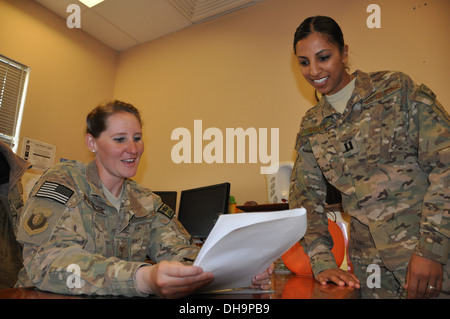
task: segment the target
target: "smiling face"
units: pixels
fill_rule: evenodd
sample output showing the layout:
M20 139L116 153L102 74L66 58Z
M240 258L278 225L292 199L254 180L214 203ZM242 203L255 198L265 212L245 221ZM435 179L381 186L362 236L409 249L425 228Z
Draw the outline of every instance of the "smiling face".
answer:
M106 122L106 129L96 139L90 134L86 134L86 142L90 150L94 151L97 154L95 159L101 181L108 189L112 194L117 195L121 188L123 180L131 177L136 174L139 162L144 149L144 145L142 139L142 128L136 116L128 112L121 111L109 116Z
M306 80L321 94L329 95L337 93L349 83L351 79L350 75L346 72L345 65L348 61L348 48L346 45L341 52L337 46L329 41L325 35L317 32L314 32L305 38L297 42L295 49L300 66L301 71Z

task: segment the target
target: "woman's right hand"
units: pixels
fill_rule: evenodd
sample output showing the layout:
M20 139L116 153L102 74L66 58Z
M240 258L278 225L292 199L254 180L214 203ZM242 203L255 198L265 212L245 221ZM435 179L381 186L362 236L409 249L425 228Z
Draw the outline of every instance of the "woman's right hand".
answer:
M186 296L211 283L214 279L213 273L205 272L199 266L188 266L178 262L163 261L155 265L141 267L137 270L136 275L137 287L140 292L150 294L155 294L163 298L180 298Z
M347 271L345 271L339 268L333 268L331 269L327 269L319 273L315 278L321 285L326 285L328 282L332 282L340 286L346 285L357 288L360 288L360 282L357 277L353 274Z

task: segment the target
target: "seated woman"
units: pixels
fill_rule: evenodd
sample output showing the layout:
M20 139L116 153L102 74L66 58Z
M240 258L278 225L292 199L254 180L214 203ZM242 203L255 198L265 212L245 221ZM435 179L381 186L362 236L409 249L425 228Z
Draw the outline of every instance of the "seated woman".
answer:
M24 246L24 267L21 271L17 286L33 285L43 290L66 294L144 296L151 294L169 298L176 298L190 294L214 281L213 275L196 266L181 264L185 258L194 259L200 248L191 244L190 236L174 216L174 212L151 191L131 180L136 173L144 147L140 114L134 106L120 101L113 101L96 107L87 117L86 145L96 155L94 161L88 164L72 161L59 164L46 172L35 186L25 207L18 233L18 239ZM267 289L272 268L253 279L253 286ZM153 265L144 262L147 255L157 264Z

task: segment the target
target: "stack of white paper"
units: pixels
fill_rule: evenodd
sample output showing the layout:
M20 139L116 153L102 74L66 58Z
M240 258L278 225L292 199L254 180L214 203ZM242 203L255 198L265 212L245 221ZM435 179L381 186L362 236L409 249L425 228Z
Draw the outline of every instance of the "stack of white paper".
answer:
M215 277L214 282L206 288L210 291L235 288L248 287L251 283L252 278L258 273L265 271L271 264L303 237L306 231L306 212L304 208L290 210L271 212L228 214L220 216L214 227L202 247L194 263L206 271L212 272Z

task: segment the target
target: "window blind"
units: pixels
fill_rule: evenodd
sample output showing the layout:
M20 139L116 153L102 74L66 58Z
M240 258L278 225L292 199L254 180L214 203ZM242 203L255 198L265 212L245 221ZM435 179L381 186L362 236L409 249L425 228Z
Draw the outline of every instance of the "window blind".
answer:
M11 147L16 153L18 144L18 139L23 109L25 98L29 72L30 68L1 55L0 56L0 139Z

